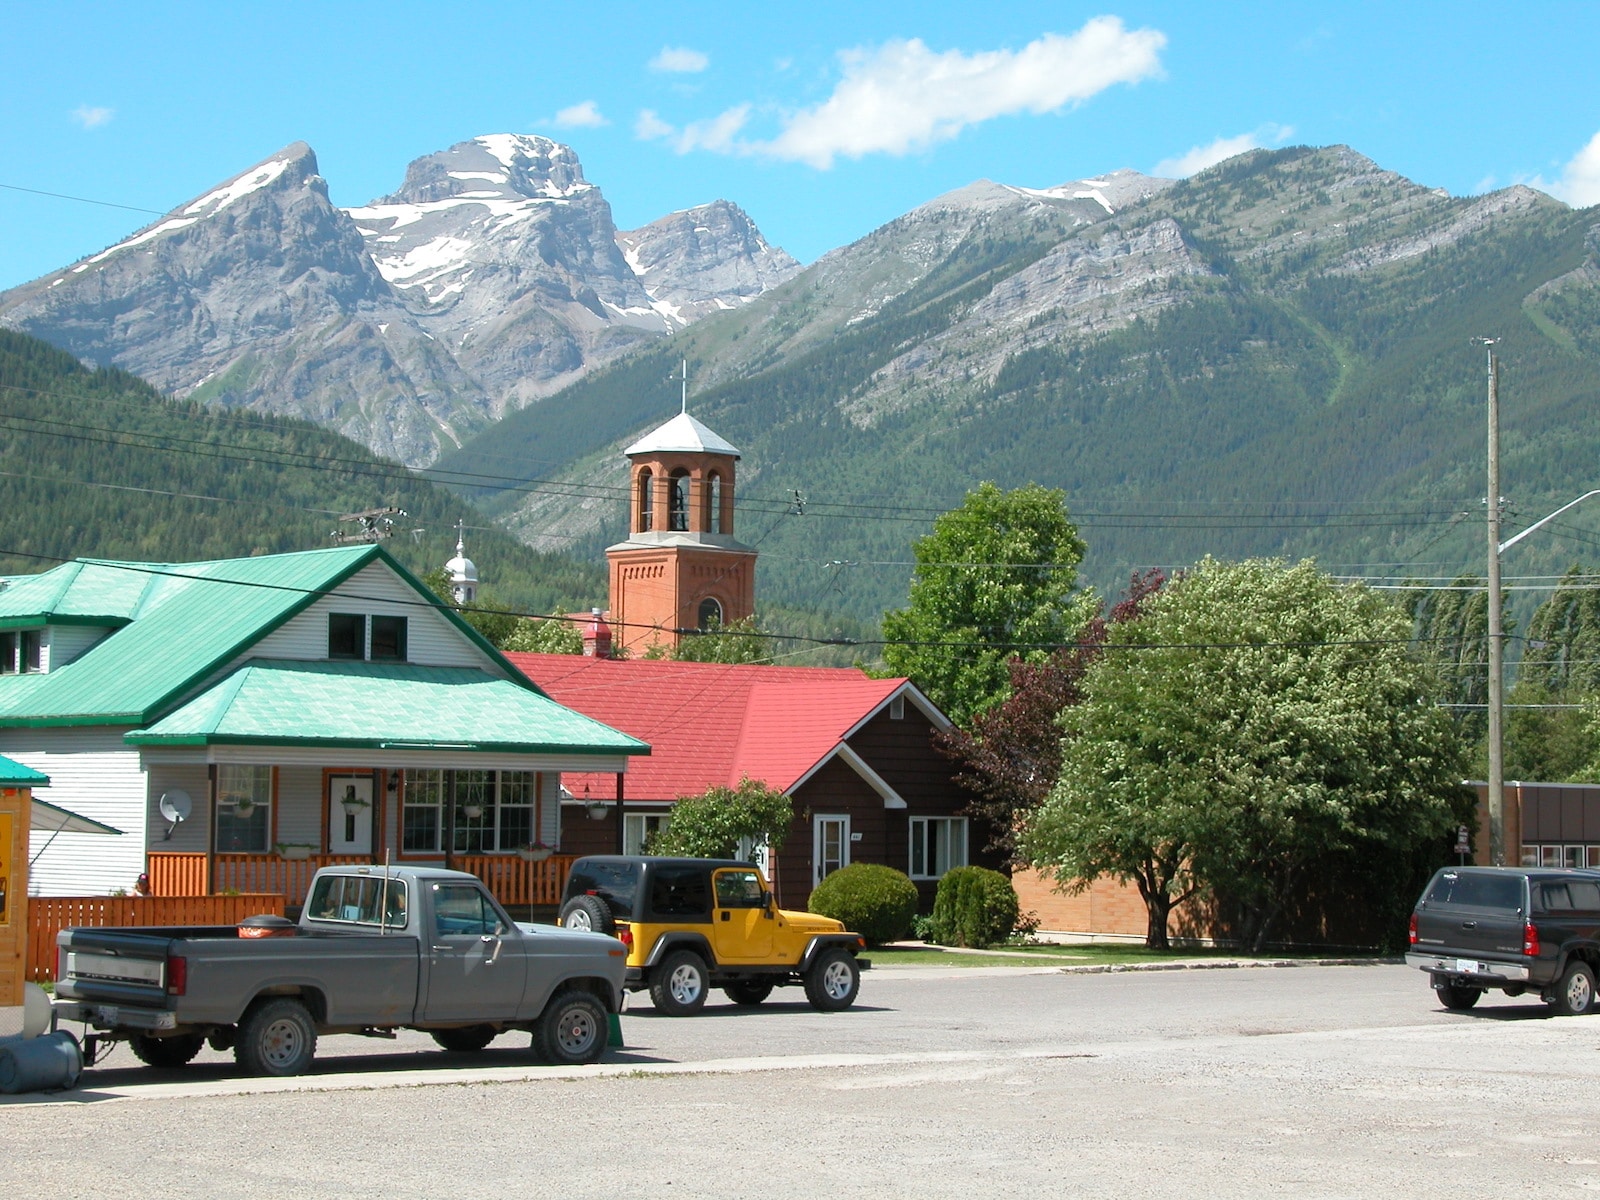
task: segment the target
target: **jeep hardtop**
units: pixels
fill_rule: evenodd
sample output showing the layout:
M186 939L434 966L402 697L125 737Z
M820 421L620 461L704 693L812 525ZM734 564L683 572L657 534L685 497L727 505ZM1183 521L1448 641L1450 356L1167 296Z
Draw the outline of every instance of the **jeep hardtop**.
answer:
M648 991L657 1010L672 1016L692 1015L703 1007L710 987L720 987L737 1006L759 1006L776 986L801 985L814 1008L833 1012L853 1005L859 990L859 971L871 964L859 956L866 940L829 917L780 909L759 867L745 861L643 856L589 856L573 863L559 916L565 927L612 934L628 947L625 988Z

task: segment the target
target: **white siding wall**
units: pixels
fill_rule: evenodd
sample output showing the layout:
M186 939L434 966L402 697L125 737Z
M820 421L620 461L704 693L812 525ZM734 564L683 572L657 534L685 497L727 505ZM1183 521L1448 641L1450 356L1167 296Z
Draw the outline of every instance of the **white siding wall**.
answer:
M320 853L323 846L322 813L322 770L316 767L286 766L278 770L276 802L277 842L288 844L310 844Z
M408 661L422 665L470 667L485 670L499 677L505 674L438 611L419 604L419 596L382 563L369 566L341 586L337 594L320 598L306 610L257 643L245 656L297 660L326 660L329 613L346 612L403 616L407 618Z
M50 626L44 653L43 670L48 671L58 670L73 661L113 631L105 626Z
M120 888L129 891L144 868L146 783L137 752L121 741L127 728L80 728L0 730L0 753L50 776L51 786L35 791L38 798L102 822L122 831L122 836L74 834L33 833L30 857L39 853L30 874L30 893L38 895L103 895Z
M206 765L197 764L155 764L147 767L148 795L149 849L171 852L204 852L208 849L209 831L209 779ZM159 801L163 793L177 788L188 793L192 802L192 812L190 818L178 824L169 840L162 840L168 823L160 814Z

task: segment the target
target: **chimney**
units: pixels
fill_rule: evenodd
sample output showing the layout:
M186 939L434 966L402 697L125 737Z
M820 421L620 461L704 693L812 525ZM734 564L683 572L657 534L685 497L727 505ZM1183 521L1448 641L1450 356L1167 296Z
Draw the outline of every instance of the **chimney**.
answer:
M609 658L611 653L612 634L608 626L602 618L602 610L597 607L591 610L590 620L582 627L583 656L597 658Z

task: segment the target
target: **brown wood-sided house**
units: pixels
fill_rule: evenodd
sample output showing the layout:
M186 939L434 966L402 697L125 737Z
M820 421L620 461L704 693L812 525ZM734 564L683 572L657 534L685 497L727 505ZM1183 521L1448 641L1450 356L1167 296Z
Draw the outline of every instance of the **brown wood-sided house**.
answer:
M674 801L719 786L734 787L748 777L790 795L796 816L783 844L768 866L784 906L803 908L818 880L853 861L885 864L907 873L917 883L925 912L932 903L938 880L950 867L973 864L999 869L999 860L981 850L989 835L961 813L971 797L953 780L953 764L931 744L934 731L949 728L950 721L907 679L876 679L854 669L719 664L511 653L506 656L555 701L651 744L651 756L635 760L626 777L618 828L617 773L567 773L562 779L577 806L591 806L596 820L567 819L562 829L562 853L640 853L649 834L669 826Z

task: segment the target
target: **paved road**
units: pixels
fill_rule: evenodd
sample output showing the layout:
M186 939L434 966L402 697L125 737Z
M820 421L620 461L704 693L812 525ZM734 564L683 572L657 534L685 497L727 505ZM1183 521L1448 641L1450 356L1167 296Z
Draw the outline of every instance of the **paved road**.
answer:
M753 1013L716 1004L695 1020L661 1018L644 1002L623 1019L629 1047L598 1067L569 1072L528 1066L510 1036L481 1056L445 1055L413 1035L392 1043L326 1038L314 1077L288 1081L238 1081L220 1055L177 1074L136 1070L122 1048L69 1096L0 1106L0 1187L63 1190L73 1195L324 1196L372 1186L387 1198L455 1194L482 1196L991 1196L1110 1194L1359 1196L1537 1188L1544 1193L1600 1191L1600 1019L1545 1020L1542 1005L1491 998L1469 1016L1439 1011L1418 972L1388 966L1076 975L986 969L873 971L855 1011L825 1016L782 998Z

